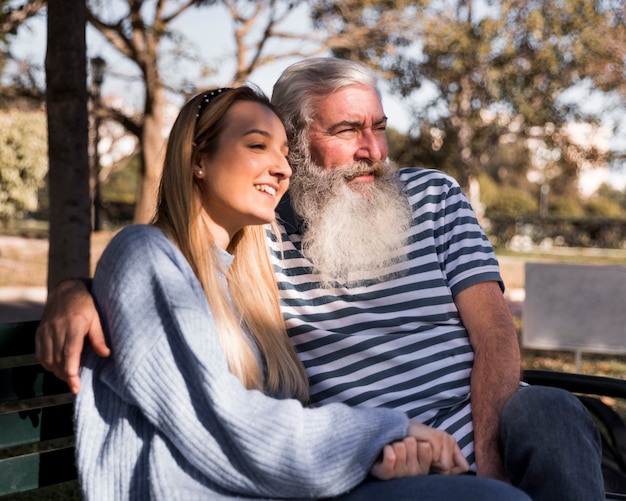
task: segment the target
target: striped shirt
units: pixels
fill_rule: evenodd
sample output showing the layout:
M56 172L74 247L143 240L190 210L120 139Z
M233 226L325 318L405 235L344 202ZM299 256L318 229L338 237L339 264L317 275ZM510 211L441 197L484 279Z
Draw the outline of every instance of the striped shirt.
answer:
M470 463L474 463L470 397L470 377L474 356L467 333L454 302L454 296L469 286L486 281L502 281L492 247L478 224L470 205L455 180L440 171L421 169L403 169L397 172L412 207L413 221L406 237L406 259L385 269L383 281L370 276L350 287L321 288L308 260L301 253L301 238L296 217L282 205L278 209L282 243L271 238L271 250L278 281L281 304L289 335L307 371L313 401L319 404L343 402L353 406L379 406L399 409L421 422L446 431L453 435Z

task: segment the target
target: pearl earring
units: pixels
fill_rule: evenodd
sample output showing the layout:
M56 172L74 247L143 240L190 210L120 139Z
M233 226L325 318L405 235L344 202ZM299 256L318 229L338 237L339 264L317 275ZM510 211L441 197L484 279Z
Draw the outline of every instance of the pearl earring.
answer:
M201 176L203 175L203 171L204 170L200 169L197 171L197 175Z

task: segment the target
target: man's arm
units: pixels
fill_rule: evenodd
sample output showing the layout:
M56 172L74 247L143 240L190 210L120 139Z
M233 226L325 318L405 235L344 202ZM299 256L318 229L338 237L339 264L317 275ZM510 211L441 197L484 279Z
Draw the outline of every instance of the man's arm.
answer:
M44 368L52 372L59 378L67 382L70 389L73 393L78 393L80 387L79 370L81 355L86 336L95 352L104 358L110 354L110 350L106 345L99 317L90 292L90 280L75 279L61 282L50 293L41 320L36 332L35 343L36 356Z
M498 441L500 415L506 402L519 388L521 364L519 345L511 314L497 282L484 282L470 287L459 293L455 299L461 318L469 334L471 344L475 353L475 360L471 378L471 396L475 441L475 450L478 475L507 480L504 471Z

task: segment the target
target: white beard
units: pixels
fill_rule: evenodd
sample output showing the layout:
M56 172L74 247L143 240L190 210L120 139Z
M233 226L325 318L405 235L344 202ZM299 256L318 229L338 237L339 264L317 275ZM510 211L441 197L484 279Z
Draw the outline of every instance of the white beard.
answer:
M291 178L290 185L290 195L295 210L305 223L302 238L303 253L313 263L313 271L321 276L320 282L327 287L332 287L334 283L350 284L359 282L365 278L369 280L381 277L385 268L402 260L406 254L404 246L407 232L412 220L411 208L401 186L386 163L378 162L373 165L362 162L349 166L325 170L309 161L298 166ZM349 181L358 174L373 172L376 177L374 182L361 184Z

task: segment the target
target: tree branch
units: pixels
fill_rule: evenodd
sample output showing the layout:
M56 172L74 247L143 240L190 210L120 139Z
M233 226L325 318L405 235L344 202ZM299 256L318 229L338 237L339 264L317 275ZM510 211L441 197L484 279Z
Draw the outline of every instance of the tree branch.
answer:
M34 16L47 5L47 0L29 0L24 4L14 9L10 9L0 16L0 37L4 37L8 34L15 34L20 25L24 23L28 19Z

